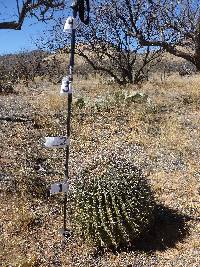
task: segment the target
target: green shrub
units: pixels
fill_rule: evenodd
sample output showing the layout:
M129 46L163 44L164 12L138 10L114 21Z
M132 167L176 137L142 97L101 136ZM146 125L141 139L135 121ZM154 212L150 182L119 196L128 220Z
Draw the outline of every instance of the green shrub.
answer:
M76 233L84 238L84 240L97 246L110 247L117 247L121 245L125 245L137 239L143 233L149 229L153 221L154 206L154 202L152 194L148 184L146 180L136 168L132 164L121 158L113 158L108 160L104 160L94 165L89 167L82 172L78 178L71 192L70 201L71 213L71 221Z

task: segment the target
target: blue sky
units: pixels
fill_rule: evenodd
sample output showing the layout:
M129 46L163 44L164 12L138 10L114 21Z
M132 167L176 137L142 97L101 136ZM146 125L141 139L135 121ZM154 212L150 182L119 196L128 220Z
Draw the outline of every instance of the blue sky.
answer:
M0 30L0 54L11 53L13 53L22 50L29 50L36 49L36 45L35 45L33 40L37 35L41 35L44 25L40 24L32 25L29 26L30 21L28 19L27 21L23 26L21 31L7 30Z
M0 30L0 55L9 53L13 53L24 50L32 50L37 48L35 44L34 43L37 37L41 36L45 30L45 29L49 26L44 23L40 22L38 22L34 19L28 18L26 18L21 30L18 31L14 30ZM17 18L16 0L0 0L0 21L4 21L2 20L9 21L16 20Z

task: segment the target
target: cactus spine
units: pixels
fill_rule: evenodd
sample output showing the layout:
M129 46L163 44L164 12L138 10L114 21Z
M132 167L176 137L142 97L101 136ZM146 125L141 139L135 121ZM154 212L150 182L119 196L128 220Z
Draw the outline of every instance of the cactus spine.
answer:
M91 167L91 166L82 172L78 178L71 196L71 220L76 230L85 240L98 246L110 247L112 246L116 247L120 245L124 245L135 240L145 231L149 228L153 220L154 200L151 191L147 182L138 170L131 164L122 158L122 159L111 158L113 159L101 161L98 165Z

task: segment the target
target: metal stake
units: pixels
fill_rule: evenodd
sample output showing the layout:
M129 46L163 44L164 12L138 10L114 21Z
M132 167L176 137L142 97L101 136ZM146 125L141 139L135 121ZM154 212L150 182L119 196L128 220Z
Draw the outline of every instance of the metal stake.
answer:
M73 78L74 59L75 51L75 37L76 29L72 29L71 36L71 46L70 55L69 74L69 86L72 86ZM68 103L67 126L67 137L70 141L70 124L71 118L72 98L72 92L70 89L70 92L68 94ZM63 227L64 233L63 232L64 237L68 237L69 236L69 232L66 227L66 221L67 213L66 215L67 203L67 192L65 192L64 197L64 223ZM69 143L66 147L66 153L65 172L65 182L68 182L69 180ZM77 1L73 1L71 7L73 10L73 18L76 19L77 15L77 6L78 2Z

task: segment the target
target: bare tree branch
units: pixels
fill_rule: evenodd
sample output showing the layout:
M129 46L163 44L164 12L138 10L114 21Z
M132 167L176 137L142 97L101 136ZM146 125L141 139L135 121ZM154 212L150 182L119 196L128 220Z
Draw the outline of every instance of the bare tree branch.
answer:
M4 21L0 22L0 29L9 29L20 30L26 17L29 15L33 15L32 16L37 12L40 7L41 9L39 15L40 16L42 16L42 20L45 20L45 15L50 9L52 10L59 9L64 7L64 0L54 0L50 1L46 0L39 0L35 1L29 0L23 1L21 9L20 8L19 2L20 1L16 0L16 4L18 12L18 20L16 21Z
M158 57L158 51L154 51L150 48L142 47L138 42L137 35L132 35L131 31L129 33L129 28L131 29L130 20L125 24L120 21L120 15L126 19L127 15L127 7L124 11L124 0L119 1L115 0L110 0L108 1L104 0L99 4L93 3L91 10L91 15L90 24L86 26L81 24L77 29L77 35L76 39L78 44L76 48L76 53L85 59L86 62L96 71L102 74L112 77L117 83L122 84L140 82L144 77L147 77L149 67L152 61ZM57 26L49 33L49 39L46 43L48 47L52 50L64 48L69 44L67 38L63 37L63 22L59 21ZM134 5L135 16L133 19L138 22L140 13L140 4Z
M120 19L127 28L132 36L136 36L140 44L144 46L160 47L171 54L184 59L194 64L200 72L200 7L197 0L176 0L172 1L168 0L157 0L151 1L141 0L143 1L136 0L140 6L140 19L139 24L136 19L135 12L133 8L133 1L129 0L124 0L125 6L126 4L127 15L119 14Z

